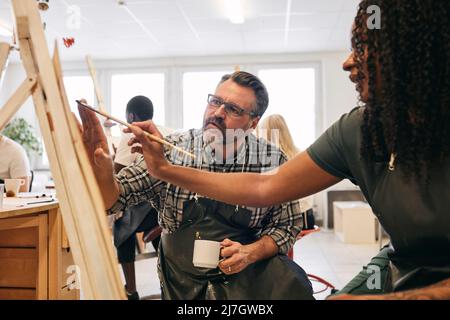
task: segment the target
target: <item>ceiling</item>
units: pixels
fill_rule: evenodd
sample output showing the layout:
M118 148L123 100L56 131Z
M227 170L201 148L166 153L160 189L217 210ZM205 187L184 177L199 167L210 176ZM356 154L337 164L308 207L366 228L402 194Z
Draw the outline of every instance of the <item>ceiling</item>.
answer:
M61 55L64 60L81 60L88 53L97 59L110 59L240 54L281 53L346 50L350 47L349 35L352 22L359 0L242 0L245 22L241 24L234 24L229 21L225 12L225 0L125 0L125 6L120 6L116 0L50 0L50 9L41 13L45 24L48 41L65 37L74 37L75 41L73 47L67 48L61 44ZM12 25L10 0L0 0L0 20ZM80 9L80 23L78 29L74 15L68 12L73 5ZM0 40L8 40L0 36Z

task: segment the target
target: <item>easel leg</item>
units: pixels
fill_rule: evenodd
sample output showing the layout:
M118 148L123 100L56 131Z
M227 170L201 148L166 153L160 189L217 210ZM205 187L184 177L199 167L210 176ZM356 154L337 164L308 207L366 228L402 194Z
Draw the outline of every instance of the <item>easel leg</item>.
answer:
M4 107L0 111L0 130L4 128L4 127L17 112L19 108L23 105L27 98L31 95L34 88L37 82L35 77L30 77L25 79L21 85L7 102Z
M4 69L5 69L8 60L10 49L10 45L7 43L0 43L0 83L1 85L1 81Z
M20 46L20 53L24 68L29 77L38 74L39 79L33 92L33 99L37 116L48 154L53 177L56 185L62 214L69 238L76 265L79 266L84 295L85 299L126 299L111 241L111 236L107 229L105 218L105 209L100 190L95 178L94 173L84 146L83 141L60 85L62 76L58 73L57 78L57 68L51 60L40 17L35 0L11 0L16 23L17 38Z

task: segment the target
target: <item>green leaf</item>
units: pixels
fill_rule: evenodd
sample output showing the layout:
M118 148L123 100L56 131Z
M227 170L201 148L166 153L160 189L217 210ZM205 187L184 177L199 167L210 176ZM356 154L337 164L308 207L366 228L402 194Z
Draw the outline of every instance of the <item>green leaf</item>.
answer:
M41 143L37 138L33 128L25 119L21 118L16 118L8 124L3 131L2 134L7 137L21 145L26 151L28 155L35 154L42 155L42 147Z

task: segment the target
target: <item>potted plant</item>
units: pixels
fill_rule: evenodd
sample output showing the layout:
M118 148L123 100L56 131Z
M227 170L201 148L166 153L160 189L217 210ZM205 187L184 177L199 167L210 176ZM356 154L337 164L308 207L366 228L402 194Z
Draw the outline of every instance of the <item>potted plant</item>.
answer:
M8 124L1 134L7 137L21 145L25 150L29 158L31 158L35 155L42 156L42 146L40 142L36 136L33 128L25 119L21 118L16 118Z

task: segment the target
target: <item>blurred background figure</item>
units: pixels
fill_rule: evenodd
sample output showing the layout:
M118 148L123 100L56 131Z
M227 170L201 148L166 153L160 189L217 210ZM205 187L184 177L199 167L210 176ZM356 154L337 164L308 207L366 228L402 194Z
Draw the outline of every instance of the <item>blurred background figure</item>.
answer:
M287 156L288 160L293 158L302 151L295 145L291 134L283 116L279 114L273 114L261 120L256 130L257 136L265 139L276 146ZM303 230L314 228L314 217L312 207L313 209L313 196L311 196L300 199L301 212L304 214Z
M158 220L158 212L153 208L149 202L142 202L126 210L120 215L117 216L114 225L114 243L117 249L119 262L121 263L124 274L126 285L126 292L129 300L139 300L139 295L136 286L135 267L136 245L139 244L142 252L144 244L142 242L143 233L159 229ZM126 110L126 118L128 123L139 122L153 119L154 112L153 103L149 98L140 95L134 97L127 103ZM114 167L115 173L132 164L138 159L139 153L132 153L128 142L133 135L131 134L124 134L121 139L114 158ZM156 252L158 248L160 236L156 235L151 241ZM165 136L171 131L165 128L158 127Z
M21 145L5 136L0 134L0 184L6 179L21 179L25 180L25 184L21 186L19 192L28 192L30 184L31 178L30 163L27 155L25 149Z

